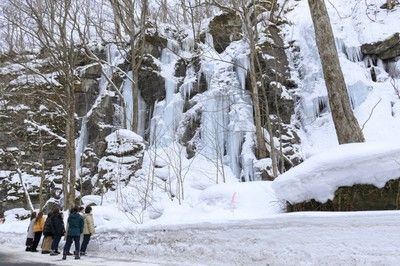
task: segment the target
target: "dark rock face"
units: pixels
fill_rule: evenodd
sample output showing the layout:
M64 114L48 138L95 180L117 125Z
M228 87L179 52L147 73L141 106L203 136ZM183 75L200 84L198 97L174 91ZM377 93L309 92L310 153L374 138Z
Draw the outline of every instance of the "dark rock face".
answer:
M93 103L97 96L99 83L97 79L91 79L83 78L81 81L80 85L75 87L75 100L76 112L79 117L84 116L89 109L89 105L92 101Z
M157 34L149 35L151 34L146 34L145 39L145 46L144 50L145 54L149 54L156 58L162 57L161 56L162 49L163 49L167 47L167 40Z
M399 179L388 181L383 188L378 188L372 185L355 185L351 187L341 187L335 192L335 196L333 200L329 200L325 203L321 203L313 200L292 205L288 204L287 209L292 212L295 211L356 211L379 210L392 210L400 208L400 183Z
M364 44L361 46L361 50L363 54L368 55L374 55L383 60L390 59L392 59L398 56L400 56L400 33L397 33L383 41L376 42L371 44Z
M139 76L138 83L140 84L139 89L142 97L146 104L145 119L145 128L149 128L150 126L151 113L154 106L155 102L163 100L165 97L165 81L163 77L159 74L160 70L158 66L154 62L154 58L151 56L145 56L142 62L141 67L139 71ZM148 139L149 133L148 130L145 137Z
M165 97L165 83L164 78L159 75L160 69L154 62L154 58L150 56L146 56L143 60L139 73L139 84L140 84L139 88L142 96L147 106L153 106L156 101L162 101Z
M175 76L178 77L185 77L186 73L187 66L188 64L185 59L181 58L180 58L177 63L175 69Z
M215 17L210 23L209 26L209 31L213 38L214 46L215 50L220 53L224 51L229 44L233 41L241 40L242 36L242 23L240 17L234 13L225 13Z
M1 115L0 132L0 182L1 186L0 199L0 214L7 209L21 207L28 207L17 172L18 167L24 175L30 175L33 181L26 184L29 193L35 207L39 207L39 190L40 176L45 175L42 199L46 200L50 197L57 197L60 193L61 179L56 178L60 173L57 166L62 164L65 154L64 148L65 143L54 135L62 136L65 129L65 121L59 108L65 100L64 92L61 86L54 83L50 85L41 81L40 77L32 75L22 67L16 72L8 71L16 66L11 62L3 62L0 77L0 82L3 86L0 90L0 111ZM23 56L15 55L14 60L22 64L25 63ZM44 125L55 135L49 134L37 128ZM44 71L52 69L43 63L36 67ZM35 181L33 177L37 177Z
M382 5L380 7L381 9L385 9L392 10L396 5L400 5L400 2L398 1L393 0L391 1L387 1Z
M295 147L301 142L295 131L290 125L292 117L295 112L295 100L292 95L297 86L294 81L290 78L289 64L284 46L285 46L280 34L280 29L273 24L266 26L265 33L270 39L259 45L258 59L256 60L257 80L263 81L263 87L259 85L259 95L261 110L262 124L266 126L266 110L265 105L268 104L269 111L272 124L272 129L276 137L280 139L281 141L285 156L290 159L291 163L285 160L279 162L279 168L288 169L302 162ZM247 80L245 84L251 84Z
M294 100L283 96L284 90L287 92L296 87L296 84L290 79L290 75L288 67L289 63L284 48L284 44L282 39L279 34L280 29L273 25L268 27L268 34L271 39L271 42L266 42L261 45L262 53L258 54L261 69L261 73L265 74L263 79L265 87L267 88L266 93L268 100L270 112L273 114L278 114L284 123L289 124L294 111Z
M86 67L84 71L82 71L81 78L86 79L95 79L100 78L102 72L101 71L102 67L101 64L97 63L95 63Z

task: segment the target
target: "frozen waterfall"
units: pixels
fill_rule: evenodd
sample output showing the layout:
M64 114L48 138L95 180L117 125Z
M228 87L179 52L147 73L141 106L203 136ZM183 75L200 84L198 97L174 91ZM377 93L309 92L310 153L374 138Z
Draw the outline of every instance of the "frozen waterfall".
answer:
M166 146L175 140L176 130L182 117L183 107L184 102L180 93L176 93L177 87L177 81L175 75L175 67L178 57L176 53L178 49L176 44L172 40L168 40L167 48L163 49L160 60L161 68L161 74L165 80L165 89L166 95L164 100L155 103L153 114L150 124L150 143L151 143L157 146Z
M253 150L255 146L254 138L255 134L255 129L253 121L253 112L250 94L245 90L248 65L248 57L245 43L234 43L235 49L229 49L220 55L212 51L202 63L202 72L206 78L207 86L207 91L205 94L204 107L201 119L202 123L201 130L201 136L203 149L202 152L206 154L211 158L229 166L236 177L241 180L246 181L254 180L253 162L256 159ZM212 46L207 48L213 50Z
M108 44L106 47L106 57L108 63L102 65L102 73L101 77L99 81L99 92L97 97L93 104L87 112L82 118L81 122L81 126L78 137L75 142L76 170L76 174L81 174L81 161L82 155L84 151L88 141L87 128L87 123L89 119L95 108L96 108L100 105L102 100L107 94L107 89L108 83L107 79L110 78L113 72L113 67L117 65L122 62L122 57L116 45L114 44Z

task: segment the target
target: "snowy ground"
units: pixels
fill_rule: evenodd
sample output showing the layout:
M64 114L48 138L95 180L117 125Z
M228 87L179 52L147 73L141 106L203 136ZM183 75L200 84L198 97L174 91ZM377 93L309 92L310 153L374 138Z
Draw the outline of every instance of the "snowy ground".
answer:
M135 223L126 211L122 211L112 199L112 194L108 195L102 205L93 207L96 232L88 250L90 256L82 258L76 265L104 265L130 263L149 263L165 265L397 265L400 260L400 247L397 242L400 238L399 211L342 213L315 213L309 212L285 214L282 208L282 203L285 199L295 201L299 199L307 200L307 194L326 201L338 186L365 182L360 178L366 176L372 184L384 184L391 176L396 178L400 174L398 164L399 147L382 143L360 143L344 145L310 158L273 181L217 184L204 188L180 206L176 201L167 200L161 216L146 220L141 224ZM63 265L70 265L57 257L43 256L39 254L28 254L23 251L28 220L19 220L15 217L28 213L22 209L13 209L5 213L6 222L0 225L0 253L9 252L17 256L28 260L48 262ZM83 199L96 201L96 196L90 196ZM64 212L65 219L69 213Z
M4 258L4 260L0 261L0 265L30 265L30 263L37 265L86 265L101 266L105 266L113 264L120 266L129 265L147 266L156 265L160 265L152 263L138 260L134 258L115 258L107 256L107 257L99 255L82 257L80 260L75 260L72 256L68 256L67 260L62 260L61 256L52 257L48 255L44 255L39 253L28 253L20 250L20 246L9 246L3 245L0 249L0 258Z
M109 265L115 263L122 265L129 262L135 265L144 265L153 263L161 265L397 265L400 260L400 247L397 242L400 238L399 211L389 211L387 212L328 213L299 213L275 215L265 219L219 223L204 223L193 225L182 225L158 226L123 232L109 232L96 235L89 249L90 256L84 257L80 261L76 261L69 257L67 261L61 261L61 257L51 257L47 255L27 253L23 251L24 234L0 233L0 252L7 252L26 260L48 262L57 265Z

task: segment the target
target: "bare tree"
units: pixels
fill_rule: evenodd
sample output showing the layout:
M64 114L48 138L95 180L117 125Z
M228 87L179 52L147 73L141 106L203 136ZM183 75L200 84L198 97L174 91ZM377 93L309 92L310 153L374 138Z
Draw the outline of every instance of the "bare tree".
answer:
M327 10L324 1L318 0L308 0L315 31L317 45L321 61L327 89L328 92L329 102L339 144L358 142L364 142L364 136L351 108L350 102L340 64L332 30Z

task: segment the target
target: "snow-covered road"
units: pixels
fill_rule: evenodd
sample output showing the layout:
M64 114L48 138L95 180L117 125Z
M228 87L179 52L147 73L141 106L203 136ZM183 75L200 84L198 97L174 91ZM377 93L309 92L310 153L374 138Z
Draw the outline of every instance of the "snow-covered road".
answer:
M297 213L277 215L267 219L257 220L227 222L218 224L208 223L189 225L177 225L159 226L133 230L129 232L108 232L100 233L92 240L90 248L91 260L97 260L98 264L89 260L87 265L108 265L118 259L135 264L149 262L165 265L399 265L400 259L400 211L389 211L387 212L327 213ZM19 238L22 244L23 235L8 241L12 236L1 232L1 250ZM42 262L50 262L50 257L46 257Z
M120 266L130 265L147 266L154 266L159 265L149 262L137 260L133 257L129 258L117 258L113 256L107 256L107 253L90 255L91 256L82 256L80 260L75 260L73 256L68 256L66 260L62 260L61 255L55 256L44 255L39 252L37 253L25 252L21 250L21 247L10 246L5 244L0 247L0 266L21 266L25 265L40 266L38 265L45 266L55 265L76 266L82 265L89 266L107 266L111 265Z

